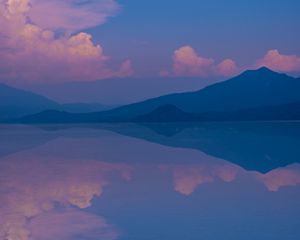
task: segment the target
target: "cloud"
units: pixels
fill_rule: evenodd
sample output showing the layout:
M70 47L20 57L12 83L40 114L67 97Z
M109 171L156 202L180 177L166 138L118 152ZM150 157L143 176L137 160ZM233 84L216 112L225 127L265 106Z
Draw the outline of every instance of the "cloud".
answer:
M38 82L49 81L68 81L93 80L114 77L125 77L133 74L131 63L128 59L121 65L120 69L112 69L108 66L109 58L105 55L101 45L93 43L91 35L83 32L72 35L70 33L83 28L90 27L103 23L118 7L117 3L113 0L91 1L65 1L19 0L1 0L0 5L0 38L2 45L0 49L0 77L8 81ZM55 30L64 30L59 35ZM76 24L76 20L81 23ZM92 17L94 21L90 20Z
M235 74L239 71L234 61L230 59L226 59L219 64L216 64L214 59L210 58L206 58L201 56L190 46L183 46L175 51L173 57L173 66L171 71L166 70L162 70L159 75L166 76L188 76L193 77L197 76L201 77L218 76L230 76Z
M224 76L231 76L235 74L239 71L238 68L236 64L233 60L230 59L226 59L221 62L221 63L217 65L216 70L217 75Z
M285 55L281 54L278 50L274 49L267 52L265 56L257 61L256 66L259 67L265 66L275 71L284 72L299 72L300 70L300 57L299 57L295 55Z
M27 14L34 23L41 27L45 29L56 30L63 30L73 32L84 29L97 26L102 24L106 22L107 18L113 16L120 11L121 7L117 4L115 0L88 0L90 1L74 0L63 1L61 0L31 0L32 6Z
M195 76L200 75L207 75L209 70L214 63L214 59L207 59L198 55L195 51L194 49L189 46L184 46L186 47L182 47L174 52L173 60L174 62L173 66L173 70L175 75L190 75Z

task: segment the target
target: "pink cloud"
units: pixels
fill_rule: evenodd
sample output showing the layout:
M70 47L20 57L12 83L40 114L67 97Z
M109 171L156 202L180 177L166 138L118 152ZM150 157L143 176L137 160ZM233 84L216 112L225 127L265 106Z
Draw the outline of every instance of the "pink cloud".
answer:
M214 63L214 59L209 59L199 56L192 47L188 46L184 46L186 47L182 47L174 52L173 60L174 62L173 67L173 71L175 75L179 75L198 76L205 76L207 75L210 68Z
M197 76L201 77L218 76L231 76L237 73L238 69L234 61L230 59L226 59L216 66L215 60L211 58L206 58L201 56L190 46L185 46L178 49L174 52L173 59L173 66L171 71L166 70L162 70L160 73L161 76Z
M26 15L29 16L32 21L39 26L45 29L56 30L65 30L69 32L73 32L92 27L100 25L106 22L108 17L113 16L120 11L121 7L115 0L103 0L81 1L81 4L78 4L78 0L70 0L66 1L62 0L30 0L32 7L27 11Z
M221 62L221 63L217 65L216 70L218 75L225 76L231 76L237 73L239 70L236 64L233 60L229 59L225 59L225 60Z
M113 69L109 67L109 57L106 56L101 46L93 43L91 35L83 32L70 36L69 33L82 28L89 27L81 17L88 15L90 6L87 10L86 4L83 4L78 8L74 5L76 1L50 1L22 0L0 1L0 36L2 44L0 52L0 77L9 81L39 82L46 81L69 81L94 80L113 77L125 77L133 74L131 63L128 59L122 64L119 69ZM94 16L96 20L91 22L90 26L103 23L117 5L114 0L104 0L99 2L99 6L93 1L91 2L101 8L103 4L103 11L96 12L97 7L92 14L99 14L99 20ZM51 4L49 11L59 15L61 18L55 16L56 21L52 19L50 15L46 14L40 9ZM36 12L40 12L43 19L36 20L36 22L31 19L32 9ZM74 24L68 22L68 18L74 21L79 17L81 23L75 25L77 29L71 28ZM64 34L57 37L55 33L52 29L65 29ZM54 24L52 26L46 26L45 19ZM66 12L62 12L61 5ZM103 13L107 11L107 15Z
M296 72L300 71L300 57L299 57L295 55L285 55L281 54L278 50L274 49L267 52L265 56L257 61L257 67L260 67L264 66L269 68L275 71L284 72Z

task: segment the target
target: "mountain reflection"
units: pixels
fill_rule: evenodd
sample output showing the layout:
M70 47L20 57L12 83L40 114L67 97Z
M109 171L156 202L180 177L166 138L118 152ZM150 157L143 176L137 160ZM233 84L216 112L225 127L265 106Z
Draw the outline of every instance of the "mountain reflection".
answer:
M247 170L260 171L258 172L265 173L277 168L287 166L294 163L300 163L300 122L242 122L232 123L200 123L190 124L186 123L178 124L155 124L133 125L130 127L114 125L109 126L105 125L97 127L111 130L120 134L146 140L155 143L176 148L195 149L214 157L222 159L237 165Z
M271 157L265 157L269 162L261 162L262 168L248 170L238 159L246 157L245 153L254 145L245 146L237 143L243 138L243 143L256 139L260 133L265 140L269 137L270 131L262 133L258 130L254 133L250 133L244 129L239 131L235 128L222 127L194 128L177 127L176 134L164 136L144 126L108 126L85 126L45 130L25 127L10 134L8 130L1 136L0 159L0 239L9 240L115 240L142 239L134 233L139 230L138 224L154 213L153 219L168 218L168 222L176 221L184 229L194 226L198 220L202 224L206 224L207 217L214 213L216 217L213 222L223 218L218 214L223 203L222 199L226 194L226 204L233 203L233 207L226 214L239 214L238 208L248 209L243 206L234 206L241 196L249 191L256 196L264 194L267 203L255 202L255 207L268 208L270 201L286 197L285 201L293 201L286 192L299 189L300 181L300 163L294 163L299 157L296 148L299 140L294 134L288 133L279 137L274 133L274 139L270 138L271 143L262 144L259 150L254 149L250 156L263 156L267 151ZM172 217L179 210L185 219L190 213L193 222L184 222ZM270 151L272 143L277 148L283 140L292 145ZM160 225L150 221L148 225L161 231ZM233 132L232 139L228 136L218 140L227 131ZM246 202L250 206L253 199L245 197L240 203ZM181 239L175 232L181 229L174 227L174 235L171 239ZM230 157L234 156L235 161L229 161L222 156ZM240 220L236 217L232 224L239 224ZM184 215L186 207L193 208L187 211L189 214ZM285 209L291 206L288 204L280 207ZM286 159L283 153L289 149L293 152L286 152ZM206 210L205 221L201 218ZM198 151L205 146L207 151ZM273 159L283 159L278 163ZM175 213L167 212L173 208ZM221 147L217 155L217 146ZM207 228L215 228L213 224ZM243 239L248 239L243 234ZM4 140L8 136L9 141ZM22 142L29 140L27 144ZM207 210L201 207L206 206ZM198 232L195 236L200 236Z

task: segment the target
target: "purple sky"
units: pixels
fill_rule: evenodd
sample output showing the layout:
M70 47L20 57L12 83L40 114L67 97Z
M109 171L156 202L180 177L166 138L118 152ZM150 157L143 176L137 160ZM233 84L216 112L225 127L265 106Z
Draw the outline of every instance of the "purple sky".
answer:
M58 84L77 81L85 82L111 78L126 79L138 78L143 80L161 77L161 79L178 77L183 78L195 77L201 79L225 79L237 74L246 69L266 66L276 71L294 74L300 73L300 2L293 0L254 0L250 1L234 0L223 1L219 0L154 0L148 1L128 0L0 0L0 81L13 85L26 86L45 84Z

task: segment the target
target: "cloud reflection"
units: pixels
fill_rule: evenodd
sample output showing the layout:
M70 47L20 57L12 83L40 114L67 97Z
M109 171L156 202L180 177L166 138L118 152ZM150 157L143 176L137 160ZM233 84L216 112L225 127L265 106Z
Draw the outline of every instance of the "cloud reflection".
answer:
M277 169L270 172L266 174L259 174L259 173L256 175L258 180L262 182L267 188L270 191L275 192L279 190L280 188L288 186L295 186L299 184L300 184L300 165L298 164L293 164L295 165L285 168Z
M89 160L67 161L63 159L55 158L48 158L38 159L34 156L25 154L3 159L0 163L0 235L1 239L14 240L43 240L54 239L67 240L77 235L84 236L89 232L88 239L115 239L117 235L115 228L105 222L103 218L84 212L81 210L89 207L93 198L102 194L104 187L110 184L113 179L118 176L122 179L129 180L131 175L131 168L126 165L120 164L113 164Z
M160 169L164 171L171 171L173 176L174 185L175 191L187 196L192 194L196 189L198 187L203 184L213 182L217 177L225 182L231 182L235 179L239 169L237 166L231 165L220 165L215 166L201 165L195 165L168 165L160 166Z
M270 172L263 174L256 172L250 172L246 171L239 167L232 164L216 165L206 165L196 164L194 165L163 165L159 166L160 170L166 172L171 172L173 177L174 190L181 194L188 196L195 192L197 188L204 184L211 183L218 179L229 183L235 181L238 174L241 173L257 180L265 186L266 186L269 191L274 192L279 191L283 187L293 186L300 185L300 164L295 164L286 168L276 169Z

